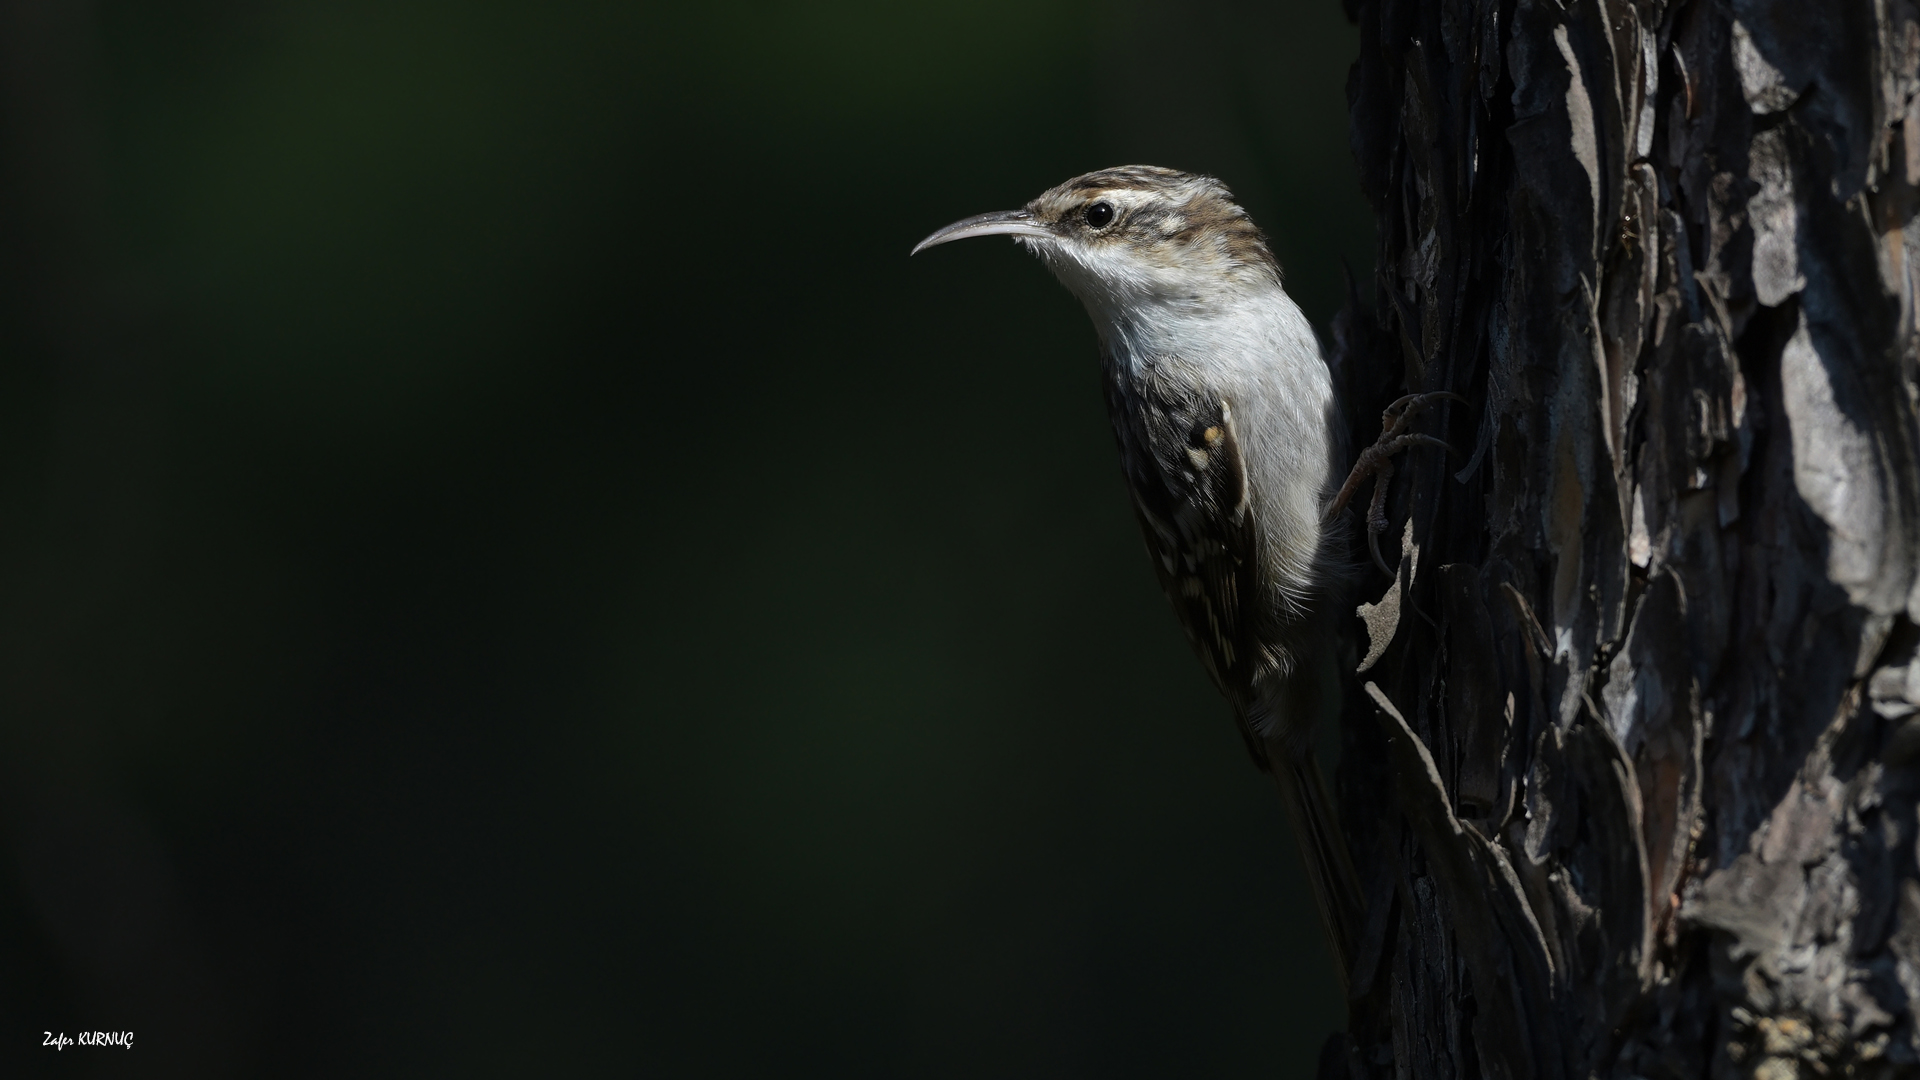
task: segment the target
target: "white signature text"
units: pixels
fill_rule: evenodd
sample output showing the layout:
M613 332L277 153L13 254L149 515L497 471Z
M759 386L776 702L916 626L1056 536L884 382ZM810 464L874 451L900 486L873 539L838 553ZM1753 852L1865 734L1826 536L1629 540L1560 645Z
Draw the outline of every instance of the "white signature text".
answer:
M58 1050L63 1050L69 1046L113 1046L131 1049L134 1033L130 1031L107 1032L99 1031L80 1031L75 1039L71 1039L64 1033L43 1032L45 1038L42 1045L52 1047Z

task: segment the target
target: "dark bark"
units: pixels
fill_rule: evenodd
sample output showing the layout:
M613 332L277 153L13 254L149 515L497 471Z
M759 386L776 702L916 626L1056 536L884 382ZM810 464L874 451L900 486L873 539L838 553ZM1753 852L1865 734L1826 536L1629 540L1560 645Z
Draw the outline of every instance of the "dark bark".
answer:
M1362 52L1350 80L1354 148L1380 230L1375 316L1347 315L1336 348L1349 399L1375 408L1403 391L1453 390L1469 400L1422 421L1461 452L1416 451L1399 463L1384 551L1402 553L1397 580L1373 573L1363 692L1347 713L1339 787L1370 905L1351 986L1351 1030L1327 1044L1323 1076L1570 1078L1906 1074L1920 1068L1920 881L1916 881L1920 497L1912 222L1920 173L1920 16L1908 0L1584 0L1357 0Z

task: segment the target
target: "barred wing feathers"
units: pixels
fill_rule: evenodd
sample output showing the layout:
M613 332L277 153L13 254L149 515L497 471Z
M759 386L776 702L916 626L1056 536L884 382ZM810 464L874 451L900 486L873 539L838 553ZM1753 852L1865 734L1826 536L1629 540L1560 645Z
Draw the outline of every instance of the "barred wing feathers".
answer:
M1232 411L1227 402L1169 398L1145 390L1147 408L1131 410L1115 406L1114 415L1123 466L1155 572L1180 622L1210 677L1235 706L1250 752L1263 768L1268 766L1264 744L1249 727L1251 713L1259 706L1255 687L1273 663L1258 634L1265 599L1245 465Z

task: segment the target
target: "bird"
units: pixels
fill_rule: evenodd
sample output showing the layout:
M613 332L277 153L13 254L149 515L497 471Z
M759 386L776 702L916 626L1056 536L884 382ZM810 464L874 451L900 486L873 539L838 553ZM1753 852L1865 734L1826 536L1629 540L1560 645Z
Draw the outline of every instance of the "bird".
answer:
M1226 699L1255 764L1271 776L1285 804L1342 983L1347 979L1364 904L1349 852L1313 750L1315 725L1339 714L1343 689L1336 607L1347 564L1330 515L1336 493L1330 479L1344 449L1333 378L1310 322L1283 288L1282 271L1265 236L1217 178L1160 167L1136 165L1092 171L1049 189L1019 209L975 215L945 226L920 241L910 254L965 238L1008 235L1034 255L1082 302L1096 330L1106 398L1126 485L1160 584L1209 677Z

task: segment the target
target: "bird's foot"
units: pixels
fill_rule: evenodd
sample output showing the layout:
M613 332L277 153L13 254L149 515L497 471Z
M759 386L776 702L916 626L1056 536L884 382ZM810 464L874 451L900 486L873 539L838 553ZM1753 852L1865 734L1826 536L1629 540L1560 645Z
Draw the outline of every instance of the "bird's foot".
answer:
M1368 547L1374 561L1389 577L1395 572L1386 565L1378 549L1377 536L1388 528L1385 511L1385 500L1393 473L1392 457L1415 446L1429 446L1441 449L1453 456L1456 452L1451 445L1433 436L1409 432L1407 428L1417 414L1444 402L1467 403L1460 395L1443 391L1402 396L1383 412L1383 433L1374 444L1362 451L1347 479L1328 507L1325 518L1329 523L1342 512L1367 477L1373 476L1375 483L1367 518Z

